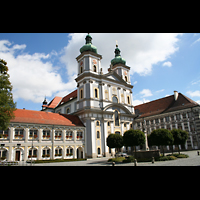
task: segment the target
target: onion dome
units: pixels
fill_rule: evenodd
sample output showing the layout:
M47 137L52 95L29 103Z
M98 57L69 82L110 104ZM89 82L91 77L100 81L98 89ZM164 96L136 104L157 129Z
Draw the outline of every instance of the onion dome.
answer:
M111 63L113 66L120 63L124 65L126 65L126 60L121 57L120 52L121 52L119 48L118 49L118 45L116 45L116 48L114 54L115 52L115 57L112 61L111 59Z
M92 38L89 34L89 32L85 39L86 40L86 44L80 49L80 53L82 53L86 51L91 51L97 54L97 48L93 45L92 44Z
M48 104L46 99L46 95L45 98L43 102L43 105L47 105Z

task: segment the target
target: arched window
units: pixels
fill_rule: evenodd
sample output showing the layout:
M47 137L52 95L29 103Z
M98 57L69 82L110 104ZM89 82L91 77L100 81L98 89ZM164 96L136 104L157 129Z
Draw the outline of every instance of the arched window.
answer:
M24 129L22 128L19 128L15 129L15 139L17 139L21 138L21 140L24 136L23 132L24 134Z
M61 147L57 147L55 150L55 156L62 156L62 148Z
M128 80L127 76L125 76L125 80L127 83Z
M83 73L83 67L80 67L80 73Z
M70 112L70 108L67 108L66 111L67 114L71 113Z
M29 154L28 158L32 158L30 157L35 158L37 157L37 149L36 148L32 148L30 149L29 150Z
M118 131L116 131L115 134L119 134L120 136L120 132Z
M8 136L9 129L5 130L7 131L0 130L0 137L7 138Z
M130 98L131 97L127 96L127 103L130 104Z
M100 122L98 120L96 123L96 126L100 126Z
M46 129L44 129L43 132L43 139L49 139L50 137L50 130Z
M97 72L97 69L95 64L93 67L93 71L96 72Z
M66 156L73 156L73 148L69 147L68 147L66 151Z
M113 96L112 99L113 103L118 103L118 98L115 96Z
M101 149L99 148L96 150L98 151L98 155L101 154Z
M61 139L62 137L62 130L56 130L55 133L55 139Z
M114 113L115 121L115 126L119 126L119 115L117 110L116 109Z
M42 157L45 158L46 157L50 157L50 148L49 147L45 147L43 150L43 152Z
M95 98L98 98L98 91L99 90L95 89Z
M29 140L31 138L35 138L35 140L38 136L38 130L36 129L30 129L29 132Z

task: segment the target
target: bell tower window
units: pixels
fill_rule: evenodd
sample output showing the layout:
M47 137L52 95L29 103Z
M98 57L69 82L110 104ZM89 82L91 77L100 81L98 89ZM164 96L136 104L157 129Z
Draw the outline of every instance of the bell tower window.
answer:
M80 89L80 99L83 99L83 89Z
M83 73L83 67L80 67L80 73Z
M97 72L97 69L95 64L93 67L93 71L96 72Z

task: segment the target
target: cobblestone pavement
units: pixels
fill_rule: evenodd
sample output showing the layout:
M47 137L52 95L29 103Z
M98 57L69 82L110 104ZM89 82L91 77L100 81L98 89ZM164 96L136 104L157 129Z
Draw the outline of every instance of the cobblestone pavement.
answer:
M170 161L166 161L156 162L153 164L150 162L148 162L138 163L138 166L200 166L200 156L197 155L197 150L193 151L189 151L181 152L189 155L189 158L179 159ZM107 162L108 158L99 158L95 159L89 159L86 161L68 162L55 163L37 164L32 165L34 166L111 166L113 165L109 163L109 165ZM116 166L134 166L134 163L125 163L123 164L116 164Z

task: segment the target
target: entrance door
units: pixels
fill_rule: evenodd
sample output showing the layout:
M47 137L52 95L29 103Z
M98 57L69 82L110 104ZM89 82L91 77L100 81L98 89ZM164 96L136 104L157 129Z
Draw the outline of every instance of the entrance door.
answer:
M20 151L16 151L16 154L15 161L20 161Z
M78 148L77 151L77 159L82 158L83 158L83 152L81 148Z

